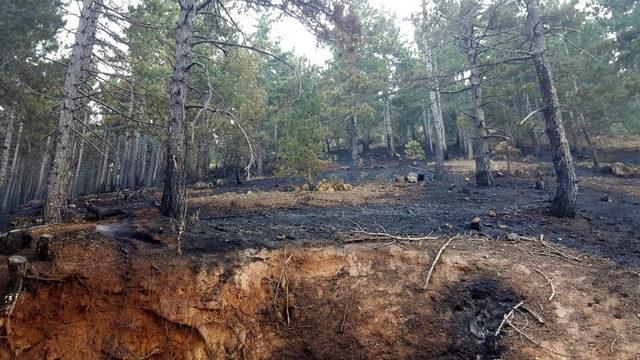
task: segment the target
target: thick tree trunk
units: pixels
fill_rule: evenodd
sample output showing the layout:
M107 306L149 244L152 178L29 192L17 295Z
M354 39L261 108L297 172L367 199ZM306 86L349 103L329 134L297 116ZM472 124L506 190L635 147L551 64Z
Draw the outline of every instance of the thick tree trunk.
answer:
M385 94L384 112L383 117L385 132L386 143L389 154L393 158L395 156L396 152L393 134L393 129L391 123L390 104L389 95Z
M44 212L44 220L48 223L57 223L62 221L62 214L66 207L69 188L70 147L72 139L71 135L74 123L74 114L79 106L77 100L80 95L80 88L86 80L87 70L92 56L95 40L96 26L99 14L99 8L102 0L84 0L70 60L66 75L61 104L59 122L55 137L54 147L48 180Z
M9 161L10 153L10 149L14 131L14 126L15 118L14 111L12 108L9 113L7 127L6 125L5 136L4 141L1 149L0 160L0 195L4 193L5 184L7 179L7 170Z
M355 114L351 116L350 132L351 142L351 170L356 171L358 168L358 158L359 152L358 145L359 147L358 140L358 120Z
M554 153L553 158L557 179L557 187L555 196L550 205L549 209L553 214L563 217L574 217L576 200L578 191L573 161L565 131L553 78L549 64L545 54L546 48L544 30L541 21L540 7L539 0L527 0L527 14L525 29L531 43L531 50L541 92L544 102L543 111L550 145Z
M193 29L193 22L196 10L194 0L180 0L180 11L179 24L176 35L176 44L174 64L174 71L171 86L171 108L168 131L166 164L165 173L165 180L160 210L163 214L176 218L181 217L186 211L186 188L185 169L186 151L185 136L186 116L185 109L188 93L189 71L191 64L191 60Z
M475 33L474 17L472 13L468 12L464 17L464 31L465 35L464 46L467 52L467 57L470 74L470 81L472 101L474 111L473 118L475 131L474 134L474 147L473 152L475 160L476 170L475 172L476 184L482 186L494 186L495 182L491 170L491 164L489 156L489 151L486 139L487 137L481 85L482 81L477 61L478 52L477 49L478 45Z

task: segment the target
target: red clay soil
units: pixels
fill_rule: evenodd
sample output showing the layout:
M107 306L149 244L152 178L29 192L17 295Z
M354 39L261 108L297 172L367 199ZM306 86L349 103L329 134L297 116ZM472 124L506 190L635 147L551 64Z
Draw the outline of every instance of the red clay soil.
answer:
M158 246L135 240L126 243L97 234L91 224L49 229L59 239L54 248L56 256L54 262L31 262L33 277L27 284L5 330L0 358L41 359L292 359L296 358L391 359L541 359L564 358L595 359L631 359L638 355L640 280L637 270L612 270L608 262L585 256L557 246L551 248L531 239L509 242L470 237L458 238L444 251L428 289L422 291L428 269L444 239L412 243L368 242L342 246L290 247L274 250L245 250L223 255L177 255L175 246ZM522 300L523 304L510 319L520 333L507 325L497 339L493 335L506 313ZM561 256L578 257L573 261Z

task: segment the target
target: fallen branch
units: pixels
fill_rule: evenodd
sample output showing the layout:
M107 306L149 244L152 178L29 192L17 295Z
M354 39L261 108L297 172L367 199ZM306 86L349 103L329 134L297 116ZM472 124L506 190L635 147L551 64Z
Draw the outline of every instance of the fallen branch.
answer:
M442 254L446 248L452 241L458 237L459 236L455 236L451 238L450 238L440 249L435 258L427 275L426 281L424 287L423 285L422 290L426 290L428 286L434 270L437 263Z
M536 346L540 347L540 348L545 350L556 355L564 357L570 357L566 354L560 353L548 348L544 346L539 342L536 341L523 331L517 327L507 319L504 321L519 334Z
M551 250L558 255L566 259L580 262L582 260L578 258L567 254L552 246L544 241L544 235L540 235L539 239L538 240L542 245Z
M551 294L548 300L548 301L552 301L556 293L554 284L553 283L554 278L550 279L541 271L537 269L534 268L534 272L535 271L544 277L545 281L547 281L547 283L542 286L550 285L551 289Z
M432 232L425 236L420 236L414 237L393 235L387 232L384 228L380 226L383 232L370 232L366 231L358 224L351 220L350 221L356 225L357 229L352 231L358 234L374 237L372 240L378 240L381 238L396 240L401 241L409 241L416 242L428 240L437 240L440 238L431 236ZM342 241L346 243L353 242L361 242L369 239L363 238L359 238L355 239L346 239Z
M505 324L508 320L508 318L512 316L517 309L523 305L522 301L510 309L510 311L503 316L503 319L499 326L495 332L495 337L497 337L500 333Z
M293 256L292 253L286 260L282 268L280 276L276 286L273 303L273 308L276 313L276 317L278 313L279 315L277 301L278 299L279 289L284 286L285 296L285 304L286 308L285 309L287 318L285 324L287 327L290 326L289 298L289 294L288 281L286 275L286 269L287 265Z

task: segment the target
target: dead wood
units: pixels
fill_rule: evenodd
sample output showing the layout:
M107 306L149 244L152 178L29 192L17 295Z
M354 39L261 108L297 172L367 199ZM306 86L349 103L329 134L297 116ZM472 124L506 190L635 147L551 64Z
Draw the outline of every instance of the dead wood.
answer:
M552 301L555 296L556 293L554 283L553 285L553 280L556 278L549 279L543 272L539 270L534 268L534 272L535 271L544 277L544 279L548 282L542 286L550 285L551 289L551 293L549 299L548 297L548 301Z
M454 236L449 239L440 249L437 254L430 268L426 279L425 284L422 288L422 290L426 290L428 286L437 262L446 248L454 239L458 238L458 236Z

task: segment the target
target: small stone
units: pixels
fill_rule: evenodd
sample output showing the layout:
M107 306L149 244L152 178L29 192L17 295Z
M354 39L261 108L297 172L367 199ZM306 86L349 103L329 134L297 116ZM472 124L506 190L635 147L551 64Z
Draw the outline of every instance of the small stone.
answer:
M612 199L609 194L604 194L606 195L602 196L600 200L604 202L612 202Z
M481 229L481 220L479 217L475 217L477 218L472 219L470 224L469 227L470 229L480 231Z
M449 185L448 189L451 190L453 190L456 186L456 184L452 184L450 185Z
M224 180L222 179L217 179L216 181L216 185L221 186L225 185L224 184Z
M418 162L417 161L413 161L412 164L413 167L417 167L418 166Z
M406 177L406 181L410 183L417 183L418 181L419 176L418 174L414 172L410 172Z
M401 183L405 182L405 178L399 175L395 177L394 181L397 183Z
M469 177L465 177L464 180L465 182L469 182L470 180L470 178Z
M503 230L508 228L508 226L503 224L499 224L498 226L500 229L504 229Z
M509 233L507 236L507 240L512 241L516 241L520 240L521 236L519 234L515 233Z
M491 211L488 212L488 214L490 217L495 218L497 216L496 212L491 210Z
M309 191L310 189L310 188L309 184L306 184L306 183L302 185L301 190L304 191Z

